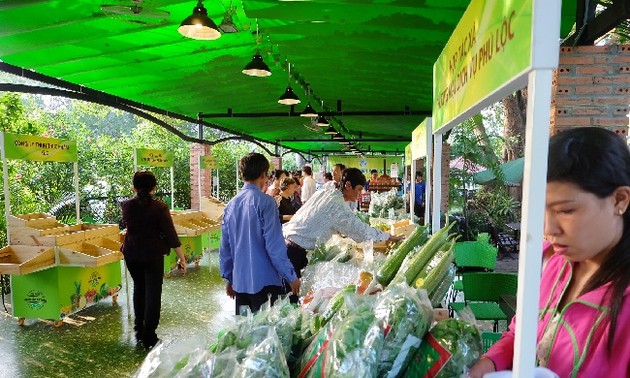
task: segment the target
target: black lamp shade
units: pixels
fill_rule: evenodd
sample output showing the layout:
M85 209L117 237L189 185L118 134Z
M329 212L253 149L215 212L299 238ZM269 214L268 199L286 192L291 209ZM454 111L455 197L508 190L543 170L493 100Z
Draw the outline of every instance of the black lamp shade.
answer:
M330 135L334 135L338 132L331 126L333 125L330 126L325 130L325 134Z
M193 14L184 19L178 29L178 32L184 36L192 39L201 40L215 40L221 37L221 33L218 31L218 27L216 25L207 15L207 11L200 1L193 10Z
M340 140L344 139L344 137L341 133L337 132L337 133L333 135L333 139L336 140Z
M309 102L307 106L305 109L300 115L302 117L317 117L318 115L316 111L313 108Z
M325 127L329 126L329 122L326 120L324 116L320 115L317 120L317 126L324 127Z
M288 105L295 105L300 103L301 102L297 95L295 94L290 85L288 85L285 91L280 97L278 101L279 104Z
M248 63L242 71L245 74L249 76L262 77L266 77L272 74L270 69L268 65L264 61L259 51L258 50L249 63Z

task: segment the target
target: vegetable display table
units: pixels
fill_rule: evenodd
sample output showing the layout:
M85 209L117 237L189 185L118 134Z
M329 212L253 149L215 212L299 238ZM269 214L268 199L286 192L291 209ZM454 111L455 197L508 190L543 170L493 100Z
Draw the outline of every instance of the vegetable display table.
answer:
M55 326L61 326L63 317L80 310L109 296L116 300L116 294L122 286L120 239L118 225L92 224L66 225L58 222L54 216L44 213L33 213L21 215L10 215L8 222L11 245L0 249L0 274L11 274L12 315L18 317L18 323L23 325L25 318L39 318L53 320Z

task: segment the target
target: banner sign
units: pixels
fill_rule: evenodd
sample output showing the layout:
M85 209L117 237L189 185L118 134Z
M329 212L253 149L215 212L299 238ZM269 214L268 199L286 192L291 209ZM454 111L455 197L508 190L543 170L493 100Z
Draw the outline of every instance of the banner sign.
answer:
M427 120L425 119L417 128L412 131L411 154L412 159L416 160L427 156Z
M384 173L392 177L391 170L391 164L397 164L398 166L402 166L402 156L365 157L353 156L336 156L332 155L328 157L330 165L333 165L339 163L343 164L347 167L358 168L369 178L369 173L372 169L376 169L380 175ZM387 172L383 172L385 168Z
M138 165L156 167L172 167L174 164L174 157L173 153L161 150L148 149L140 148L135 148L135 164Z
M200 160L200 168L203 169L216 169L217 165L216 161L214 157L210 155L201 155L203 156L199 156Z
M472 0L433 68L433 131L442 130L446 124L470 110L482 100L530 70L532 65L532 28L533 0L507 1ZM469 117L475 114L465 115Z
M411 165L412 159L411 147L411 143L409 143L405 148L405 164L407 165Z
M77 162L77 145L76 141L42 137L31 135L23 135L7 133L3 133L5 155L7 159L58 162Z

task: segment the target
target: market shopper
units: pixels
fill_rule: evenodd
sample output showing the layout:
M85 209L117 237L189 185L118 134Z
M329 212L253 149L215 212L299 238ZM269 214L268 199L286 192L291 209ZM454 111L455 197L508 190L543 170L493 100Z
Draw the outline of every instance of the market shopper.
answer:
M341 175L343 171L346 167L344 164L338 163L333 166L332 175L333 180L328 182L324 185L324 189L336 189L339 185L339 183L341 179Z
M305 164L302 168L302 176L303 174L301 192L300 198L303 205L312 197L316 190L316 183L312 176L312 168Z
M282 181L287 175L286 176L286 171L282 170L274 170L274 171L271 178L272 178L272 182L269 186L266 191L267 194L273 197L277 196L279 194L280 190L280 185Z
M368 192L370 183L376 183L378 179L378 172L376 169L372 169L370 172L371 176L370 179L367 180L364 189L366 192L367 190Z
M540 284L539 314L536 355L537 364L553 371L561 377L630 377L630 343L627 338L630 333L630 216L630 153L624 139L603 128L587 127L568 130L555 135L550 139L544 233L546 240L552 245L554 252L545 265ZM472 368L471 377L482 377L484 373L511 368L514 349L514 328L517 320L513 320L508 331Z
M282 280L286 282L293 293L299 293L300 281L287 255L280 223L278 210L275 200L262 191L266 181L270 162L260 153L250 153L240 160L239 167L244 183L242 189L227 205L224 212L219 258L220 274L226 281L226 294L235 299L237 316L241 313L241 306L247 306L253 312L257 312L266 301L275 302L279 296L286 294Z
M287 177L282 180L280 187L280 192L275 198L278 208L281 223L283 224L289 221L296 212L297 210L292 202L292 198L298 187L297 183L291 178Z
M421 172L417 172L415 177L414 198L414 215L419 218L423 218L425 213L425 198L426 182L423 181L423 176Z
M366 180L362 172L356 168L347 168L342 173L339 190L322 190L315 193L312 198L299 209L290 221L283 226L283 232L286 243L288 255L299 278L301 275L301 271L308 263L306 251L314 249L317 243L325 242L335 233L342 234L358 242L369 240L380 241L399 241L398 237L369 226L358 218L346 203L356 201L362 190ZM292 297L293 301L297 301L297 297Z
M174 248L185 273L187 263L167 205L152 197L157 184L155 176L149 171L135 173L133 177L133 189L136 194L134 198L125 201L121 204L123 225L126 229L126 235L122 248L127 268L134 282L133 301L135 317L134 324L135 338L148 349L152 348L158 341L156 330L159 323L161 307L161 298L164 270L164 257Z

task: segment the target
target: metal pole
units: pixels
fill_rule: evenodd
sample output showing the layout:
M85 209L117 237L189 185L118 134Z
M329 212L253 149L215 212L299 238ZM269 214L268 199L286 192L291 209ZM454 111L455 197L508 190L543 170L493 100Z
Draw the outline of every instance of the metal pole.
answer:
M73 165L74 171L74 176L73 180L75 192L75 202L76 220L76 224L78 224L82 223L82 221L80 217L80 208L79 187L79 180L78 163L74 161Z
M4 143L4 133L0 133L0 146L1 156L3 164L3 182L4 186L5 214L5 218L7 225L7 244L10 245L9 219L10 215L10 198L8 176L8 168Z

